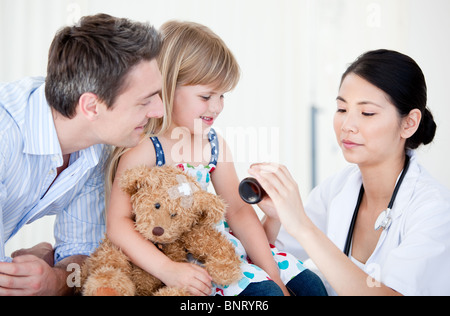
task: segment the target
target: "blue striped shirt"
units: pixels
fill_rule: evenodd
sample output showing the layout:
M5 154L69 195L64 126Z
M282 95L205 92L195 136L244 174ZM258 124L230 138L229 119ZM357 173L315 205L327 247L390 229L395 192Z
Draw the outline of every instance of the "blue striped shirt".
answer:
M104 191L104 170L110 150L110 146L98 145L71 154L68 168L61 173L54 183L58 167L63 164L63 158L51 111L46 101L44 78L27 78L19 81L0 85L0 261L12 261L5 254L5 243L25 225L33 222L47 215L56 215L54 231L55 239L55 263L69 256L81 254L88 255L97 247L105 232Z

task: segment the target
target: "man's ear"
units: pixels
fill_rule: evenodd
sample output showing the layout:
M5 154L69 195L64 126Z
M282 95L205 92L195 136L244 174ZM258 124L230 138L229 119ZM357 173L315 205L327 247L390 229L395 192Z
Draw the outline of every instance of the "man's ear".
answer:
M78 105L81 113L90 121L96 120L98 116L98 107L100 103L100 101L97 95L93 93L86 93L82 94L79 100L79 104Z
M402 127L401 134L402 138L407 139L413 136L419 127L422 117L421 111L418 109L413 109L407 116L402 119Z

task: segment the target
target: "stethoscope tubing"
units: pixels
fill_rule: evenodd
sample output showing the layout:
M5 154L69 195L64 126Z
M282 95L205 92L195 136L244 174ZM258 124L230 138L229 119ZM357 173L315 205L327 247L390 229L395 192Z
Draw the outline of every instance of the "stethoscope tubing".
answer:
M380 216L384 216L384 220L377 219L376 223L380 222L382 224L375 227L375 231L380 228L384 228L385 230L389 227L391 220L390 215L390 211L392 210L397 194L409 168L410 162L410 157L406 154L404 167L399 179L396 185L390 200L387 210L383 212ZM362 184L360 191L349 229L344 249L344 253L349 256L355 226L358 214L364 193L364 187Z

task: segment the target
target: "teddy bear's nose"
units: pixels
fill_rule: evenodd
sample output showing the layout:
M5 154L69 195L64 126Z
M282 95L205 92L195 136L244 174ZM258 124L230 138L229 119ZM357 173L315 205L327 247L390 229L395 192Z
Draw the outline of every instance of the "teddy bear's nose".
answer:
M154 234L152 235L158 236L162 236L164 233L164 229L161 227L155 227L152 232Z

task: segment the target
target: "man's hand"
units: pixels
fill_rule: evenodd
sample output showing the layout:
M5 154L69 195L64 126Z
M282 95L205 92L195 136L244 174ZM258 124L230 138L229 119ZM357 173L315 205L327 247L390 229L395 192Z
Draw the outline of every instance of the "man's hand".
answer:
M11 257L13 258L26 255L33 255L43 260L48 263L49 266L53 267L54 265L54 251L53 246L49 243L43 242L31 248L27 249L21 249L16 251L12 253Z
M14 258L12 263L0 263L0 296L34 296L57 295L61 289L61 285L65 286L65 280L66 279L60 280L64 271L59 269L53 268L45 261L33 255L24 255L22 256L17 256ZM60 284L62 280L64 284Z
M22 249L12 253L13 263L0 263L0 296L49 296L70 295L74 293L74 289L67 286L67 277L71 274L67 270L67 266L73 262L81 266L86 257L81 255L69 257L63 260L53 268L54 261L53 257L54 251L52 246L47 243L41 243L29 249Z

